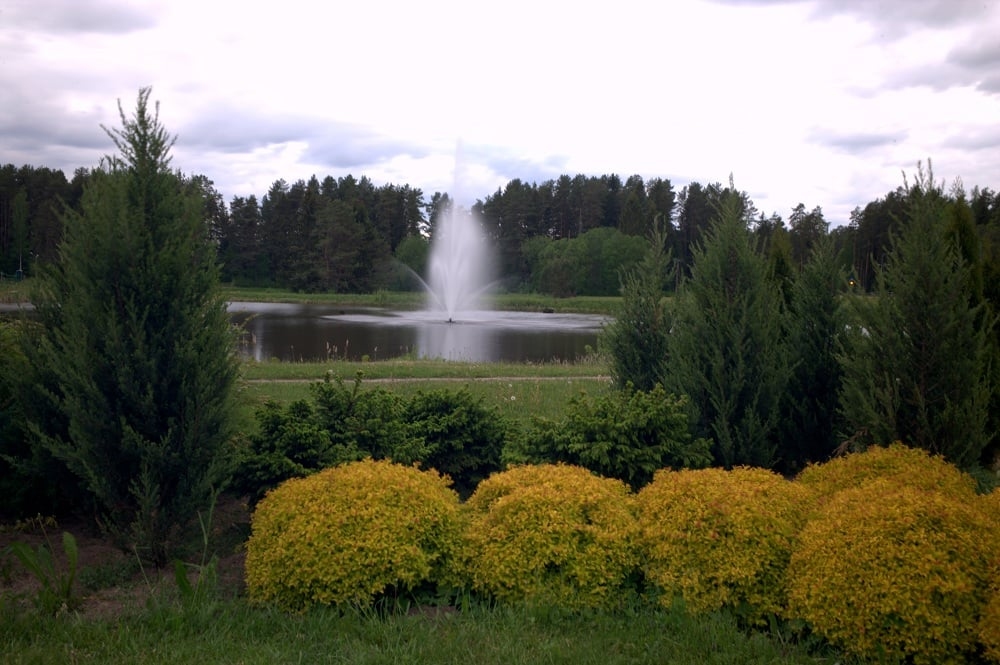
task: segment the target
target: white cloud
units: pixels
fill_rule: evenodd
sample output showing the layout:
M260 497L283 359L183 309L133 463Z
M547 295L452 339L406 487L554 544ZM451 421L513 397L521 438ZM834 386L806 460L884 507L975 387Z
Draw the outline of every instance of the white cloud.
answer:
M1000 114L1000 53L997 49L998 3L966 0L681 0L670 4L624 0L612 6L563 1L512 0L492 8L446 0L325 3L288 0L278 5L246 2L79 0L70 6L55 0L14 0L0 11L1 161L71 169L94 164L111 146L99 125L118 125L118 99L128 112L140 87L152 84L166 128L179 135L173 165L209 176L225 196L264 194L273 180L347 175L420 187L428 194L460 187L470 199L485 197L512 178L538 182L565 173L640 175L687 183L724 181L733 173L737 186L759 195L758 208L786 215L795 204L821 205L832 223L846 222L850 210L895 188L920 159L933 158L938 175L995 188L1000 184L1000 156L984 148L996 145L995 120ZM455 184L456 147L460 142L460 183Z

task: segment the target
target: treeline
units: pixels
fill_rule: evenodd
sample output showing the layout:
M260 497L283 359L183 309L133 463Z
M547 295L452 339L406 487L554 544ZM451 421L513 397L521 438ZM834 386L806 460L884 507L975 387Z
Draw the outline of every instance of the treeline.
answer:
M624 277L622 306L603 337L615 384L649 391L659 386L688 401L692 434L711 442L713 464L726 467L761 466L791 474L842 451L900 441L942 456L965 470L991 469L987 484L995 482L1000 418L1000 339L996 262L983 262L985 237L997 230L996 223L976 229L972 209L958 187L947 194L928 166L889 201L899 202L884 259L873 264L873 297L860 292L849 294L850 274L839 262L833 237L819 237L801 267L788 264L789 249L779 249L784 230L772 235L766 248L746 231L745 198L732 187L723 191L722 203L673 298L663 299L663 283L673 277L670 257L657 233L647 259ZM877 210L886 204L881 200L866 210Z
M726 195L738 194L741 217L778 276L799 272L819 240L829 236L839 262L859 290L872 291L876 269L885 262L892 235L912 193L906 185L853 210L849 224L831 228L820 207L795 206L786 217L759 211L748 196L729 185L690 183L677 191L668 179L611 176L564 176L538 184L516 179L472 205L497 249L499 277L508 291L536 291L560 296L618 294L620 271L637 265L647 250L644 241L658 223L679 277L689 273L693 257ZM227 203L209 178L196 174L182 179L205 198L205 217L221 263L223 281L248 286L273 286L304 291L363 292L420 288L409 269L423 276L433 228L454 203L447 193L435 192L429 199L420 188L390 184L377 186L365 176L275 182L263 196L235 196ZM53 260L62 235L61 210L76 210L90 171L79 168L68 181L62 171L9 164L0 168L0 274L31 274L37 261ZM975 187L968 193L957 183L947 195L955 229L964 235L968 258L977 262L984 289L1000 283L1000 195L988 188Z

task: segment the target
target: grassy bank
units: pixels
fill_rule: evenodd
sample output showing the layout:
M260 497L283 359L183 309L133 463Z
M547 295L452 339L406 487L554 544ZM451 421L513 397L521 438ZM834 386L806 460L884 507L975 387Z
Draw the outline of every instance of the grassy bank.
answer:
M400 292L380 291L369 294L303 293L280 289L226 286L223 292L229 301L247 301L334 305L345 307L379 307L404 310L419 309L425 305L426 296L419 292ZM535 312L548 311L566 313L613 314L618 310L620 297L598 297L584 296L561 298L539 294L498 294L487 299L489 306L501 310Z
M602 359L595 357L590 360L573 364L555 363L533 365L510 363L469 363L429 360L392 360L366 363L341 361L322 363L248 362L244 364L243 411L240 418L244 428L255 426L252 412L267 400L285 403L310 397L310 384L322 380L328 373L332 379L340 378L350 387L359 371L362 376L362 390L377 386L411 398L416 392L444 388L457 390L464 387L488 405L497 407L501 413L522 422L529 422L533 417L558 418L564 411L569 400L584 391L593 396L609 389L608 365Z
M317 293L302 293L289 290L272 288L238 287L228 285L223 288L223 296L230 301L241 301L332 305L346 307L377 307L402 310L413 310L422 308L426 301L425 294L418 292L402 292L380 291L368 294ZM489 305L495 309L511 311L577 313L614 315L620 306L620 297L581 296L562 298L539 294L500 294L489 298ZM0 281L0 305L27 302L30 296L31 279L19 280L5 279Z
M12 304L28 302L30 298L30 292L32 281L31 279L16 280L8 278L0 279L0 304Z
M815 664L839 662L796 646L789 646L765 635L743 633L732 618L719 614L694 619L677 612L648 609L622 614L571 614L510 608L478 609L435 616L411 615L384 617L368 614L316 611L297 616L248 607L241 600L200 603L189 607L160 601L133 615L109 620L76 620L72 615L51 619L5 616L0 625L0 661L13 665L32 663L227 663L260 664L285 663L453 663L463 665L554 663L606 665L752 663Z

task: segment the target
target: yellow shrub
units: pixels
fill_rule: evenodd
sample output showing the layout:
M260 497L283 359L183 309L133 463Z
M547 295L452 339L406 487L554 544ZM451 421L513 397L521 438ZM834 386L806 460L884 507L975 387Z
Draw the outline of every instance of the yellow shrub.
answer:
M662 591L661 601L669 606L679 595L690 612L700 613L728 606L744 611L748 620L758 622L770 614L781 614L785 605L785 572L796 535L803 525L807 490L767 470L756 468L737 468L730 471L719 469L661 471L637 495L640 544L646 578Z
M992 558L991 581L991 596L979 624L979 637L984 650L984 655L992 661L1000 663L1000 545L994 550ZM989 520L1000 529L1000 489L995 489L991 494L982 498L983 506Z
M985 657L991 661L1000 663L1000 588L994 586L991 597L984 611L979 624L979 633L980 641L983 647Z
M254 511L245 567L249 599L256 604L273 604L284 609L299 610L315 605L366 604L391 588L412 589L426 582L440 581L462 536L458 495L448 487L448 481L437 473L380 461L367 460L328 469L307 477L287 481L265 496Z
M874 446L863 452L845 455L821 464L811 465L802 471L796 480L812 489L819 500L824 501L839 491L858 487L872 480L890 480L919 488L950 492L971 500L975 493L975 480L941 457L932 455L921 449L908 447L896 442L887 447Z
M997 551L995 529L977 497L967 501L949 491L930 490L889 480L871 480L862 486L837 492L813 515L801 533L789 567L789 607L791 615L806 620L814 631L851 653L866 657L885 655L893 659L910 659L915 663L961 662L976 648L978 620L987 602L990 553Z
M621 603L624 597L622 585L635 570L637 563L634 536L636 528L630 491L623 482L599 477L580 467L564 465L519 466L494 475L481 483L466 504L468 518L463 569L471 587L506 601L525 601L569 607L610 607Z

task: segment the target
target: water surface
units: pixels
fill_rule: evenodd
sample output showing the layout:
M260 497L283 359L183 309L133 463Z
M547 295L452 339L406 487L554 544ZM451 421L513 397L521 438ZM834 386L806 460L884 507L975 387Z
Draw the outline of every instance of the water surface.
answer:
M229 307L233 320L245 329L240 349L244 355L259 360L275 359L286 360L368 359L375 360L408 356L482 362L497 361L523 362L572 361L585 356L588 347L594 348L606 316L488 311L460 312L451 323L441 313L420 311L398 311L375 308L345 308L337 306L247 302L233 302Z

